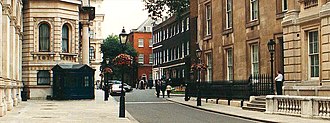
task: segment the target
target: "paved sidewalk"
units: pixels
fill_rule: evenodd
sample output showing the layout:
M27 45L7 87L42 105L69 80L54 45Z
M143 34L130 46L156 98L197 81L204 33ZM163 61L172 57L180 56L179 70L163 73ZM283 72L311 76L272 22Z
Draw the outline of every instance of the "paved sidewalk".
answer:
M211 103L205 103L205 100L202 100L202 106L197 107L196 104L197 104L196 99L191 98L189 101L184 101L184 97L170 97L172 98L167 98L167 100L185 105L191 107L200 109L213 112L229 115L244 118L261 121L262 122L271 122L290 123L298 123L296 122L303 123L329 123L330 121L330 120L314 119L305 118L292 116L279 115L271 114L267 114L263 112L252 111L244 110L240 107L238 107L223 105Z
M110 123L108 122L115 123L138 123L126 110L126 118L119 118L119 103L116 102L113 97L109 96L109 101L103 101L103 91L99 90L95 90L95 100L81 100L59 101L37 100L30 100L20 103L18 107L15 107L13 111L8 112L4 117L0 117L0 123Z

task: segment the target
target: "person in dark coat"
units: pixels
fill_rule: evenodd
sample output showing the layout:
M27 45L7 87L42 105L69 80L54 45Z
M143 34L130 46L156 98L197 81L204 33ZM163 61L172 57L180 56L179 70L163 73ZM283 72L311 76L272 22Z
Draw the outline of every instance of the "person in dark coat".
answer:
M161 89L163 97L164 98L165 97L166 83L163 79L161 82Z
M160 87L161 89L160 82L159 80L156 80L155 84L156 82L156 86L157 98L159 98L160 92Z

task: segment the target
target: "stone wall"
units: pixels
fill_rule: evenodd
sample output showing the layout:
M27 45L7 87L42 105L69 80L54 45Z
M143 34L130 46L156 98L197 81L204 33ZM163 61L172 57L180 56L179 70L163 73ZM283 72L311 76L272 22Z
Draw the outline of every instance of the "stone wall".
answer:
M1 10L0 15L2 16L0 19L0 45L1 43L0 50L0 117L5 115L7 111L11 111L15 107L18 105L21 100L20 91L21 93L22 81L21 76L22 74L20 70L21 66L21 59L20 57L22 37L22 26L21 21L22 11L23 4L21 0L0 0L0 6Z
M24 3L24 27L23 58L23 81L25 85L28 89L28 97L31 99L45 99L47 95L51 95L51 88L52 82L47 85L38 85L37 74L39 70L45 70L50 72L50 81L52 81L52 67L60 63L78 63L79 45L79 4L75 3L56 1L51 1L29 0ZM47 23L50 27L50 50L46 52L39 51L39 26L43 23ZM66 24L69 28L69 41L68 52L62 52L62 27Z

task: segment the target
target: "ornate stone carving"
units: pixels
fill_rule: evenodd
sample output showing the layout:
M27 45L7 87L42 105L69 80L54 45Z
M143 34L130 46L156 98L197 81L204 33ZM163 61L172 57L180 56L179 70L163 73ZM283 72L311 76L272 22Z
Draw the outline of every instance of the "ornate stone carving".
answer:
M2 9L2 13L6 15L11 15L12 13L12 6L11 8L10 4L3 4Z

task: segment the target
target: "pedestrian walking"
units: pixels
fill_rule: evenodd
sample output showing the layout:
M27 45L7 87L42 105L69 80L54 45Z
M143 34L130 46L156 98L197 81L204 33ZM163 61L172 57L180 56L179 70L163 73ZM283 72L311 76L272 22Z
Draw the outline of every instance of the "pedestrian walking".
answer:
M163 79L161 82L161 89L163 97L164 98L165 97L166 83Z
M167 95L169 99L170 97L170 95L172 88L169 84L166 86Z
M156 88L157 98L159 98L161 85L160 86L160 81L158 80L156 80Z
M277 95L282 95L282 91L283 81L283 76L281 72L279 70L277 73L277 77L275 77L276 89L276 91Z

